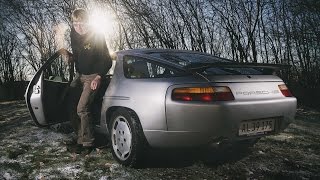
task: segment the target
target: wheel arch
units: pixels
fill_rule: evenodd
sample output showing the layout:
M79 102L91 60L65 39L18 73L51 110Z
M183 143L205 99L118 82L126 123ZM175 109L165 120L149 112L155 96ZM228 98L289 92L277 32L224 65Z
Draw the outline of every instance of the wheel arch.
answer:
M129 114L135 116L142 130L143 135L147 143L147 141L145 135L143 131L143 128L139 117L136 112L132 109L124 106L111 106L113 107L109 107L106 111L105 114L105 118L104 123L106 124L104 124L106 128L109 135L110 135L109 128L109 123L110 123L113 112L114 112L119 109L123 109L129 112Z

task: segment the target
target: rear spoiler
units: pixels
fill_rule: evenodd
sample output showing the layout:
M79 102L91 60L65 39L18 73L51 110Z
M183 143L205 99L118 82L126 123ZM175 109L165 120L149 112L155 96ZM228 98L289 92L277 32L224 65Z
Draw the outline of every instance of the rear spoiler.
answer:
M233 68L255 68L268 69L274 71L282 69L288 69L292 66L291 65L281 64L276 64L258 63L242 63L224 62L220 62L218 63L192 63L186 66L185 67L186 70L193 71L200 71L204 70L208 68L214 67Z

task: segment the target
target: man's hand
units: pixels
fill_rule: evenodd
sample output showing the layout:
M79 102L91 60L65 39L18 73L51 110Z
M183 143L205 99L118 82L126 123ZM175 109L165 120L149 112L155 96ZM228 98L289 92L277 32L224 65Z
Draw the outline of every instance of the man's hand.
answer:
M91 89L93 90L97 90L95 89L99 88L101 81L101 76L99 75L97 75L91 83Z
M67 61L68 63L72 63L74 60L73 59L73 55L70 53L67 57Z
M64 56L64 58L63 59L69 63L73 62L73 54L68 51L65 49L60 49L59 51L62 53L60 54Z

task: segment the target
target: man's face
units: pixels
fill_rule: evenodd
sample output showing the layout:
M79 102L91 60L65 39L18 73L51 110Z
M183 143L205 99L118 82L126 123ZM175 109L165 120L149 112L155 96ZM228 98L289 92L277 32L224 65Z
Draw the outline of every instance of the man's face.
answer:
M88 31L88 23L83 22L79 21L74 21L73 24L73 26L75 30L78 34L83 35L87 33Z

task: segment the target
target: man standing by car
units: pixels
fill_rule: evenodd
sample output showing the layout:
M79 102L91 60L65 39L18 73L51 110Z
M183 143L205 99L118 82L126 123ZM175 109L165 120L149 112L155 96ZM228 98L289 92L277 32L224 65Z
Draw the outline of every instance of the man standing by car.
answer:
M73 116L71 116L71 121L77 137L77 146L75 150L78 153L83 152L87 154L93 150L94 144L93 119L92 112L92 106L94 98L103 78L107 73L111 67L112 63L104 37L102 35L96 34L91 30L88 24L89 19L88 14L84 9L76 9L72 14L72 25L70 37L71 39L71 45L73 54L72 59L74 61L77 74L70 85L70 94L72 98L70 98L71 109ZM77 115L74 113L76 108Z

